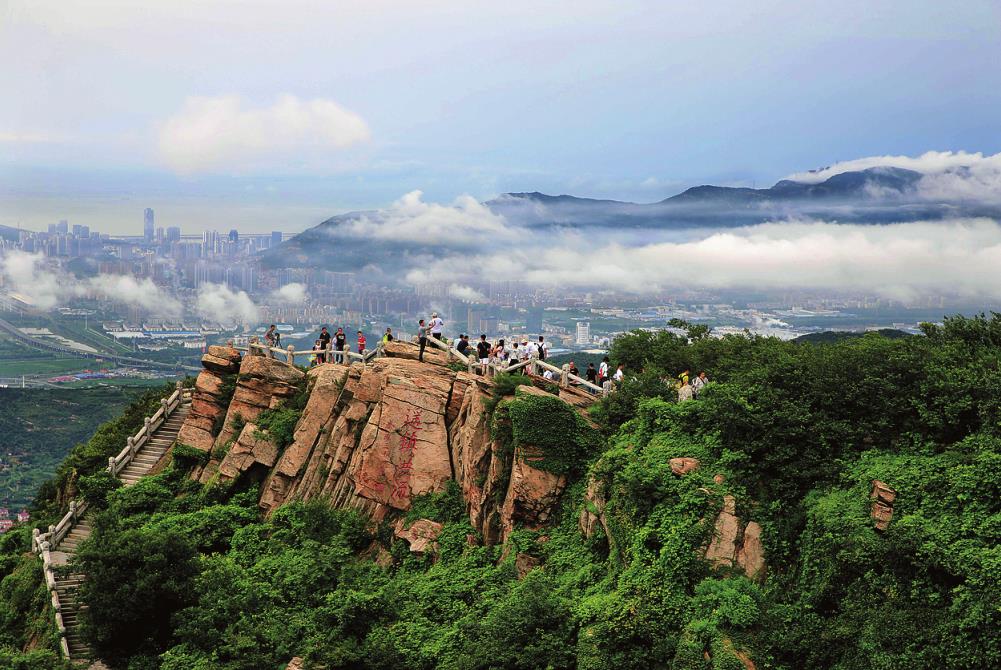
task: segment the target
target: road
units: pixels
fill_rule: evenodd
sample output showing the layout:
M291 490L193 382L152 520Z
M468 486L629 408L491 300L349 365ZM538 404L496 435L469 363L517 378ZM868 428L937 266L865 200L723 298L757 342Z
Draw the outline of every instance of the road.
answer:
M174 364L99 352L93 353L74 349L49 342L24 334L14 325L0 318L0 331L5 331L17 339L33 347L43 350L66 354L72 357L98 359L110 361L123 365L138 367L147 367L159 369L178 370L201 372L201 367Z

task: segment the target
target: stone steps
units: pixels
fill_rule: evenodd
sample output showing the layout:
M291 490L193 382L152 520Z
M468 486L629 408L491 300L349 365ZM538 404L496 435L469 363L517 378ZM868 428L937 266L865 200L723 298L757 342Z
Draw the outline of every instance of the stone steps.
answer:
M80 633L81 613L88 608L78 598L79 587L85 579L84 574L56 574L56 591L59 599L60 611L66 630L66 639L70 654L70 659L76 667L85 667L91 670L109 670L101 661L92 661L93 652L82 639ZM133 460L119 473L119 477L125 486L132 485L144 477L172 446L190 408L190 401L179 406L166 422L160 426L139 450ZM56 549L67 554L74 554L81 543L91 535L93 529L90 517L85 515L65 536Z

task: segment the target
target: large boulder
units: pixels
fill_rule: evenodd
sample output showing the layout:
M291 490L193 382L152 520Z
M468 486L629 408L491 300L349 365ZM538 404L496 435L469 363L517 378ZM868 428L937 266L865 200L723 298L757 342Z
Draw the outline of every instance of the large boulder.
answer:
M248 423L243 428L238 438L231 446L222 460L218 467L219 482L233 481L256 464L270 469L277 461L278 453L277 447L268 436L259 432L258 427L254 424Z
M547 521L556 502L566 486L566 478L562 475L537 468L530 464L534 459L534 455L529 448L518 447L515 451L510 477L510 482L500 514L502 540L506 540L516 527L537 528Z
M436 540L443 528L443 524L426 519L419 519L406 527L405 519L401 518L394 527L394 536L408 542L411 552L421 554L429 552L437 554L438 549Z
M705 557L716 567L739 567L749 578L763 578L766 566L764 547L761 539L762 529L758 523L752 521L745 524L736 514L735 498L731 495L724 495L723 506L715 520L713 537L705 552Z
M873 520L875 529L881 532L887 530L892 519L893 515L893 506L897 493L896 491L883 482L878 480L873 480L870 496L871 502L871 517Z
M241 356L240 352L233 348L217 346L211 346L201 360L203 367L212 372L222 375L235 373L239 371L241 363Z
M669 462L673 474L677 476L683 476L698 469L700 465L700 463L698 459L687 457L682 457L680 458L671 458Z
M382 352L384 356L392 358L400 358L417 361L419 356L419 344L395 340L393 342L385 343ZM423 362L439 365L446 365L449 361L447 353L438 348L429 342L426 346L423 358Z

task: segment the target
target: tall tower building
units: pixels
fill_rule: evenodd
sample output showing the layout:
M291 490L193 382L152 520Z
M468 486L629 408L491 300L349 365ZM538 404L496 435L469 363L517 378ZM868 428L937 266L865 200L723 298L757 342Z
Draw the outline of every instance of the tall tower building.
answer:
M144 210L144 241L151 244L154 240L155 229L154 220L154 211L151 207Z
M576 343L579 345L585 345L590 343L590 323L588 322L579 321L576 325Z

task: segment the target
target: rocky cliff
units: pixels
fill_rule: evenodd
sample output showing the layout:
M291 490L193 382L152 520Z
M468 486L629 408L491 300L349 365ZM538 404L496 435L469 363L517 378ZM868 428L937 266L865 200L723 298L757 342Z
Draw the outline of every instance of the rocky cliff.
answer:
M234 480L249 473L263 479L259 504L266 514L290 500L328 499L333 506L358 509L376 522L409 510L414 497L443 491L451 479L459 484L471 523L487 544L503 542L516 527L537 527L547 520L566 483L564 476L535 467L529 447L521 446L510 454L508 446L492 436L490 410L495 391L492 380L447 367L445 357L434 352L418 363L416 346L396 342L385 349L385 356L365 365L322 364L305 373L282 362L259 356L243 357L236 350L213 346L203 359L204 370L196 380L192 411L182 428L179 441L207 455L191 475L203 482ZM289 444L281 446L258 422L265 410L280 408L298 394L307 395ZM575 388L560 389L539 378L526 375L518 393L557 396L574 408L587 407L594 397ZM401 537L412 532L400 526Z

